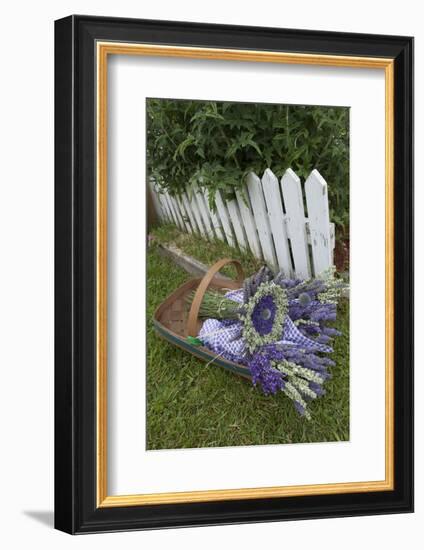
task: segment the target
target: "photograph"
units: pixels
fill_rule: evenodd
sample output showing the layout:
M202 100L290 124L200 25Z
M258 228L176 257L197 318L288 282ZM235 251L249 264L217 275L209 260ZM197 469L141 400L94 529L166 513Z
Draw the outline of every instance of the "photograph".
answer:
M148 230L146 279L147 307L147 373L146 450L178 449L350 441L349 387L349 267L349 106L297 105L182 99L146 98L146 181Z
M424 245L424 214L424 164L415 152L423 151L424 27L420 2L382 3L358 0L347 5L328 0L237 2L94 0L88 2L20 0L3 4L1 97L0 230L1 241L0 312L1 523L0 550L263 550L267 545L284 550L418 550L424 538L424 398L424 351L419 342L424 330Z
M413 511L413 37L393 33L335 31L310 24L310 28L259 26L100 16L70 15L55 20L55 529L73 534L125 531L405 513Z

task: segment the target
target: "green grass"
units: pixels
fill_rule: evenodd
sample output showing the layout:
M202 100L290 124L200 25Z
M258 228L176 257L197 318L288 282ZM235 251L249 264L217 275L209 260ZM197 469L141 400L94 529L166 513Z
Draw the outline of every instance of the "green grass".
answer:
M337 365L331 369L333 377L325 384L327 394L309 405L313 418L309 421L297 415L292 404L282 393L266 397L248 381L213 365L207 365L163 340L154 331L152 320L154 310L165 298L189 277L183 270L175 266L172 261L159 255L157 248L154 244L149 248L147 260L148 292L147 439L147 449L164 449L273 444L349 440L349 325L348 302L344 301L340 306L337 325L344 335L336 339L333 357ZM221 242L207 247L197 247L196 258L209 264L229 253ZM257 269L256 261L230 249L231 256L241 259L247 274ZM194 248L196 239L192 237L185 238L183 244L177 230L174 235L176 243L187 252ZM163 240L169 228L154 231L158 240Z
M164 225L154 228L151 233L156 241L164 244L173 243L184 252L209 266L218 260L226 257L239 260L243 267L246 276L253 274L263 265L263 262L255 258L249 253L242 252L237 248L230 247L229 245L217 239L206 242L187 233L182 233L175 225ZM228 266L223 269L222 273L228 276L235 276L236 272L234 267Z

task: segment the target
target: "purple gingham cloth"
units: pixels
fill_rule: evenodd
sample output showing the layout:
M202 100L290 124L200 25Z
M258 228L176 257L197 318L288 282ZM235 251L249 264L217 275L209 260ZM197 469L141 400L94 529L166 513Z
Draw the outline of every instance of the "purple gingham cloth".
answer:
M207 319L204 323L197 337L210 349L214 352L230 360L239 361L243 356L245 352L245 346L242 334L242 324L240 321L211 319ZM286 317L284 323L281 340L275 343L295 346L300 349L311 352L332 352L332 348L304 336L295 325L288 315ZM239 303L243 303L243 289L227 292L225 296Z

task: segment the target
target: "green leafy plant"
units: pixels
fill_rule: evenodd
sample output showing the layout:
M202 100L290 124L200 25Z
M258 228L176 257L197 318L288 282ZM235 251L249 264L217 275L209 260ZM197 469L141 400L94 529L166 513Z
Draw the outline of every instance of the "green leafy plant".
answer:
M235 189L242 187L245 175L251 171L261 176L266 168L270 168L280 178L287 168L291 168L304 180L315 167L323 175L328 185L331 218L343 232L347 231L349 220L349 109L345 107L333 107L159 99L147 99L147 158L148 174L173 195L177 195L195 185L208 190L210 203L213 208L215 192L219 189L225 198L233 198Z

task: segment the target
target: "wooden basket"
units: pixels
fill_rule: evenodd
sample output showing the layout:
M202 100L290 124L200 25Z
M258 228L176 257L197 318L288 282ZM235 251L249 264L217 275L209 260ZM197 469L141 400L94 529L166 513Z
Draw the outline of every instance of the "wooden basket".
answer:
M154 314L154 326L161 337L202 360L222 367L230 371L250 379L250 373L248 367L233 362L220 357L216 357L216 353L203 346L194 346L187 341L188 336L196 337L203 323L198 317L199 309L206 291L210 287L220 291L227 289L235 290L242 287L244 278L243 270L241 264L236 260L226 258L218 261L212 266L202 279L196 278L188 281L177 289L158 307ZM230 263L235 265L238 277L235 281L224 279L216 276L222 267ZM196 289L190 309L188 309L186 297Z

